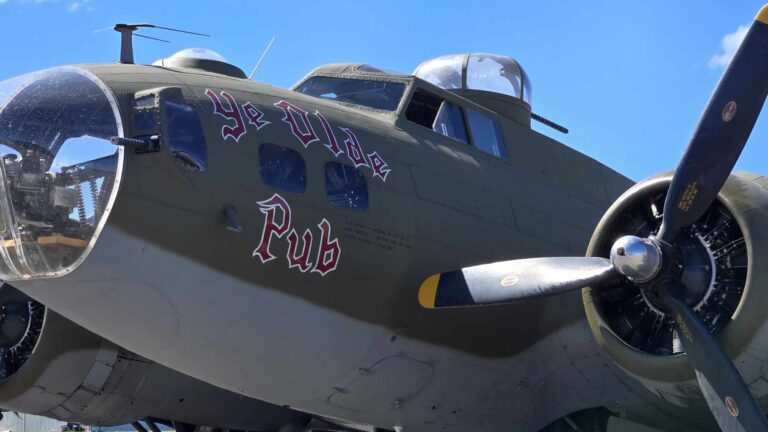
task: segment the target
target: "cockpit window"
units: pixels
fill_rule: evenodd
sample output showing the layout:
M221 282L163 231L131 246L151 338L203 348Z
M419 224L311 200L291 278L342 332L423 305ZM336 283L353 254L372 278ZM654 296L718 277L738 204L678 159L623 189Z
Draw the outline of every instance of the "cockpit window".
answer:
M0 278L5 281L61 275L73 270L85 257L95 241L112 205L121 173L122 151L109 141L122 134L120 117L112 95L96 78L80 69L67 67L53 69L0 83L0 209Z
M432 128L441 106L443 102L442 98L431 93L418 88L414 93L405 110L405 115L408 120L428 128Z
M414 93L405 111L405 115L407 119L424 127L429 128L440 134L468 143L468 139L461 107L446 100L438 96L419 88Z
M476 147L482 151L502 159L508 159L506 148L504 142L503 136L499 122L495 119L488 117L473 110L469 109L467 112L473 141Z
M401 83L373 80L318 76L312 76L295 89L295 91L316 97L344 103L362 106L385 111L396 111L405 90L405 84Z
M433 130L446 136L468 143L468 139L463 117L462 110L459 106L447 101L444 101L439 109L433 125Z

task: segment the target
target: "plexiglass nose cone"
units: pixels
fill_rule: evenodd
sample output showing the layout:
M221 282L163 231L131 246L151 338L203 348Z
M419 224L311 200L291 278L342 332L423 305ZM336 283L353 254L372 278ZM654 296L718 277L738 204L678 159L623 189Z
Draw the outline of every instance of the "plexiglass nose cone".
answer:
M653 278L659 271L661 267L661 249L650 239L641 238L634 236L625 236L618 239L614 244L611 250L610 259L615 268L622 274L631 280L638 282L645 282Z
M0 83L0 210L0 280L10 281L24 279L59 276L70 272L85 258L95 242L109 212L117 190L122 168L122 149L110 144L110 138L123 135L116 104L110 92L92 75L78 68L66 67L34 73Z

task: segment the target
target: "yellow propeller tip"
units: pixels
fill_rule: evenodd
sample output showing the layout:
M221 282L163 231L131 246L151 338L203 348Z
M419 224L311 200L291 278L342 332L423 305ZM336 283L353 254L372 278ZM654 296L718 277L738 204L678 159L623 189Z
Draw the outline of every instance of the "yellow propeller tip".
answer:
M763 23L768 24L768 5L764 5L758 13L755 18L756 21L759 21Z
M424 308L429 309L434 309L437 289L440 278L440 274L436 274L426 279L422 284L419 290L418 297L420 305Z

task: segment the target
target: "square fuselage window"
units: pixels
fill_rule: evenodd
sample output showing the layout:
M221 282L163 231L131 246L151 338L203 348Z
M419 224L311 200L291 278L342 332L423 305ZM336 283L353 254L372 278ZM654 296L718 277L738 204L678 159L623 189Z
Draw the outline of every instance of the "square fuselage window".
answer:
M363 174L352 166L346 165L336 162L327 162L325 166L325 179L327 196L330 203L336 206L351 209L357 211L363 211L367 209L368 205L368 193L366 180Z
M299 152L285 147L269 143L264 143L259 147L260 169L261 177L264 183L270 186L290 192L295 193L303 193L306 189L306 168L304 159Z

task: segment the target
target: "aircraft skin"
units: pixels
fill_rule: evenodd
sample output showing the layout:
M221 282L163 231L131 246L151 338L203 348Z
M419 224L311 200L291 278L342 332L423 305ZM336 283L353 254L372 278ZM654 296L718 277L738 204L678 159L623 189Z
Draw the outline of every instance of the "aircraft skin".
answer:
M19 370L0 384L0 398L3 410L51 417L63 421L98 426L123 425L141 419L152 419L156 422L169 424L173 422L179 427L185 424L215 424L234 429L275 430L288 423L305 424L309 420L306 415L235 394L184 375L129 352L80 327L47 309L42 327L42 334L32 355Z
M207 168L203 173L181 169L163 144L159 152L138 154L129 147L120 148L124 169L114 204L89 256L73 272L59 277L17 281L13 285L70 320L131 351L203 381L243 395L348 424L417 431L536 430L569 413L592 407L607 407L650 425L712 428L706 407L674 408L620 369L597 346L585 316L580 293L488 308L425 310L417 303L418 286L431 274L479 263L535 256L582 256L601 215L633 182L615 171L517 121L414 77L364 73L343 65L324 72L403 81L409 87L397 112L385 113L336 103L246 80L195 69L132 65L81 65L111 91L120 110L124 137L139 136L132 123L135 99L148 94L192 105L202 121L207 145ZM500 159L407 120L403 111L416 87L500 121L509 160ZM266 185L259 173L259 148L265 142L296 150L306 162L306 190L299 194ZM356 159L368 185L368 208L361 212L330 204L324 186L324 165L333 161L354 166ZM289 229L300 239L311 232L309 259L289 261L288 255L298 256L306 245L300 240L289 251ZM233 222L222 209L235 207L243 231L227 229ZM249 103L263 115L247 117L243 106ZM239 107L241 125L232 110L233 100Z

